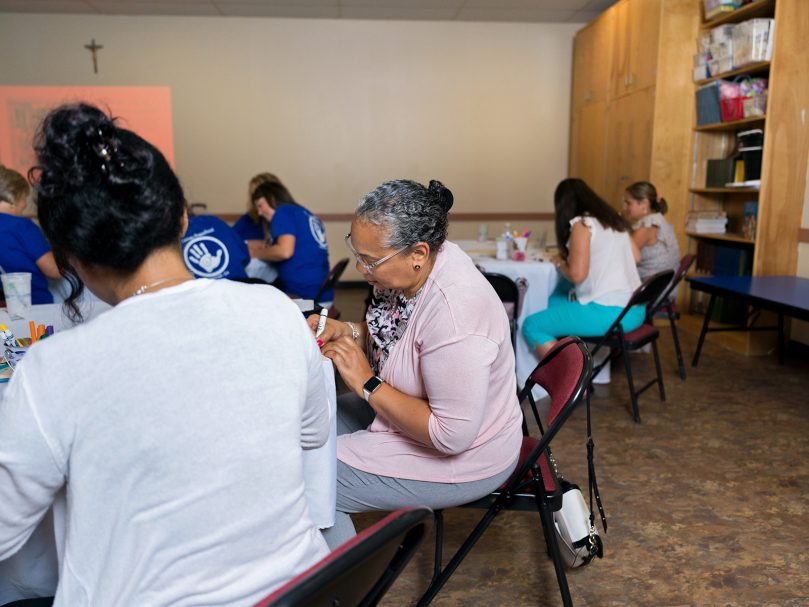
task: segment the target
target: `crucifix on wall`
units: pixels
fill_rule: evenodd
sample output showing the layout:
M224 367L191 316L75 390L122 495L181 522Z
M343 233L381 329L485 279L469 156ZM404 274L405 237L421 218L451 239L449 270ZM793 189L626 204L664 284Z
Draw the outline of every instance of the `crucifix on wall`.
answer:
M94 73L98 74L97 55L97 51L103 48L103 45L97 45L95 39L92 39L91 44L85 45L83 47L91 51L93 63Z

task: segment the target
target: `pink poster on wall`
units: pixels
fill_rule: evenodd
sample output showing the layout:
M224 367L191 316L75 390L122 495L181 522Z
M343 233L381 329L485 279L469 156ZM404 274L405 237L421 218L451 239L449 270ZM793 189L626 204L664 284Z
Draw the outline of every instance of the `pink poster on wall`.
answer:
M25 175L34 162L32 143L35 132L47 112L59 105L66 103L85 102L95 105L117 117L119 126L135 132L158 148L165 156L170 164L174 167L174 154L171 103L171 92L169 87L113 86L0 86L0 163L16 170Z

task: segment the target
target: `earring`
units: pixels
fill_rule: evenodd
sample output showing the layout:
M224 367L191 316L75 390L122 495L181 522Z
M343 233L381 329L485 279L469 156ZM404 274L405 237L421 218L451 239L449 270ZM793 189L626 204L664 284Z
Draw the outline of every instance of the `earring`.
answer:
M414 269L415 271L419 271L421 269L421 265L420 265L416 264L418 265L414 265Z

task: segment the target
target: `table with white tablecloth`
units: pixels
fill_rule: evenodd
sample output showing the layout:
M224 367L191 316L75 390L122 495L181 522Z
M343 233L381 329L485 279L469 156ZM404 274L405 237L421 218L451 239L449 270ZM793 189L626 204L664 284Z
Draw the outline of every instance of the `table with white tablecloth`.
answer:
M559 274L552 263L538 259L546 256L534 251L529 251L529 259L525 261L497 260L493 255L494 242L460 241L453 241L466 251L477 265L487 272L502 274L514 280L521 278L526 279L527 287L518 319L518 332L516 348L516 368L518 384L522 386L539 361L520 331L525 317L547 308L549 298L558 284Z
M24 546L10 558L0 562L0 605L15 600L37 596L54 595L58 571L57 554L61 554L65 535L66 506L64 489L57 495L53 506ZM321 448L303 451L305 494L312 519L321 530L334 525L336 502L336 388L333 362L325 357L321 361L327 393L331 422L329 437ZM62 304L33 305L28 318L11 319L5 309L0 308L0 324L5 324L20 337L28 336L28 319L40 324L52 324L56 331L68 330L73 324L62 312ZM90 319L110 307L99 301L86 303L83 307L85 318ZM7 384L0 382L0 403Z

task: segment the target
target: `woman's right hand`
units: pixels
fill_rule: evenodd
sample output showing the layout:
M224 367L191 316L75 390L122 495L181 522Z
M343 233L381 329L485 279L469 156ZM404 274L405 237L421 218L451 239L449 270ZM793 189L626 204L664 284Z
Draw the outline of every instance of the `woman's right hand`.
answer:
M338 339L343 336L352 337L353 333L349 325L344 322L332 319L327 319L326 324L321 334L317 337L318 345L322 347L325 343ZM320 315L316 314L312 314L307 318L307 322L315 335L318 323L320 319Z

